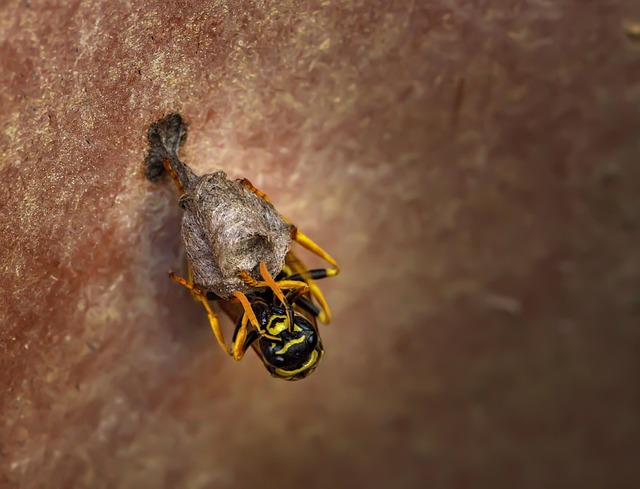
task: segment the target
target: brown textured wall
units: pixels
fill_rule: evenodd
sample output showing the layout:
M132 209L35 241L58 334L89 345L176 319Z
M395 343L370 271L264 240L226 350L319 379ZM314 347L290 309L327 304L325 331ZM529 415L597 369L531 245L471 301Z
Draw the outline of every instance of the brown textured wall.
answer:
M640 20L637 0L585 0L289 1L9 1L0 6L0 478L0 487L174 488L275 487L468 488L637 487L640 319L640 43L627 23ZM165 277L168 268L182 266L175 189L146 182L141 172L147 125L166 112L178 110L192 123L184 157L200 173L222 168L234 177L246 176L268 193L278 208L339 259L344 273L324 284L336 321L323 331L327 353L318 371L306 381L291 384L271 379L253 354L238 364L218 350L199 305Z

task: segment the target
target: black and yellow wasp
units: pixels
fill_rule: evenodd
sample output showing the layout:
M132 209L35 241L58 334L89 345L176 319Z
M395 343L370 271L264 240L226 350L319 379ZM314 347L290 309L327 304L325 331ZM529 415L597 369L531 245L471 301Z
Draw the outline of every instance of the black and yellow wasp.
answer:
M241 308L239 318L236 309L230 301L221 300L221 306L230 317L238 317L232 338L232 351L237 350L241 353L238 360L248 348L252 347L272 376L288 380L298 380L306 377L315 370L324 353L323 345L317 326L318 317L322 315L322 311L307 294L302 295L297 291L290 292L284 296L284 300L278 295L278 290L272 287L257 288L246 296L260 328L247 329L243 323L249 321L248 315ZM319 279L327 276L324 268L307 271L307 277L282 271L274 280L275 284L284 281L301 281ZM220 300L213 294L207 294L208 300Z
M187 129L179 114L172 114L151 125L147 135L150 147L146 159L146 177L154 182L168 172L178 189L183 214L182 235L188 262L188 279L170 272L170 278L188 288L194 297L205 307L213 332L220 346L239 361L250 346L254 349L270 373L275 377L292 380L304 378L314 371L324 353L316 321L326 324L331 320L329 307L314 280L336 275L339 269L335 260L295 226L276 211L266 195L245 179L230 181L222 171L198 176L178 157L178 149L185 142ZM227 313L237 305L242 307L233 337L231 348L227 347L216 315L210 307L209 300L218 300ZM308 270L290 248L293 240L330 264L330 268Z

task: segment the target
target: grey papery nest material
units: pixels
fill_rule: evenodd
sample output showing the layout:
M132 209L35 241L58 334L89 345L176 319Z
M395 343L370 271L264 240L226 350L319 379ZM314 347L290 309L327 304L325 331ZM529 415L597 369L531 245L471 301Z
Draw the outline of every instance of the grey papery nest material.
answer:
M212 292L223 298L227 298L235 291L249 293L252 289L239 276L240 271L247 271L255 280L260 280L259 264L262 260L272 276L276 276L283 268L285 257L291 246L291 227L270 204L237 181L228 180L223 171L198 176L178 158L178 150L186 138L186 126L178 114L172 114L150 126L148 137L150 146L146 161L146 176L153 181L161 177L165 171L163 161L167 160L183 186L184 192L179 204L184 210L182 222L182 237L195 285L202 290Z

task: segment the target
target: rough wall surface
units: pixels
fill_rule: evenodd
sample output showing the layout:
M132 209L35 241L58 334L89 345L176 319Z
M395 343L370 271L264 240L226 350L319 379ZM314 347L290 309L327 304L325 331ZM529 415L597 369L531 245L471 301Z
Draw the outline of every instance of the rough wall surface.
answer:
M138 2L7 0L0 8L0 459L0 487L189 488L295 487L448 488L487 487L637 487L640 393L636 386L640 365L640 198L640 41L624 34L628 22L640 20L638 1L443 0ZM169 111L180 111L192 123L184 157L200 173L223 169L232 177L245 176L268 193L276 207L338 258L344 273L323 284L336 320L322 332L327 353L316 374L294 385L271 379L253 354L236 364L216 346L202 309L165 275L169 267L182 267L177 199L171 184L151 184L141 175L147 125Z

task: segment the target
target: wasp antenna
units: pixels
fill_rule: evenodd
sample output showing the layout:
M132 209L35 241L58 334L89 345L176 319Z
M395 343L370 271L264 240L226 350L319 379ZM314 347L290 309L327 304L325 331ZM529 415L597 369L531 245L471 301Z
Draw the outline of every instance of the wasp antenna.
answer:
M293 310L290 305L279 286L277 284L268 271L264 262L262 260L260 263L260 272L262 277L264 281L267 285L281 302L285 308L287 314L288 322L288 329L291 331L293 328L294 321L293 314Z

